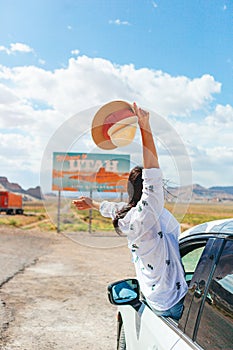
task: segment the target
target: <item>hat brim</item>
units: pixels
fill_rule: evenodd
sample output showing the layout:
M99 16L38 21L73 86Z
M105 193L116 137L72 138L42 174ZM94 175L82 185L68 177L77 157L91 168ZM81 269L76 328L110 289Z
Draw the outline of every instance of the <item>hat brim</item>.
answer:
M117 148L117 146L113 144L111 140L107 139L106 138L103 133L103 125L106 118L106 117L115 112L125 109L130 109L128 110L133 111L133 107L130 103L123 101L113 101L106 104L99 109L95 115L92 122L92 137L96 145L101 148L107 150L109 150Z

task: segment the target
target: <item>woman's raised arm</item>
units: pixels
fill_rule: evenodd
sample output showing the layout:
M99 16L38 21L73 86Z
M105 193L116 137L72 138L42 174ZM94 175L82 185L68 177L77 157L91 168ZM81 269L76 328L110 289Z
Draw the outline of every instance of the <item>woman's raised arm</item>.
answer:
M138 117L138 122L140 129L142 141L143 151L143 164L145 169L154 168L159 168L159 165L157 152L154 141L151 129L149 119L149 112L145 111L142 109L138 107L136 103L133 104L133 105L135 112Z

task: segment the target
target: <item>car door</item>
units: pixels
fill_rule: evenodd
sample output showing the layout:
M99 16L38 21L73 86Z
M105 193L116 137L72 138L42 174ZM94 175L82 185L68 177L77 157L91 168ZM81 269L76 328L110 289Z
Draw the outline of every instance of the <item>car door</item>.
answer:
M127 305L121 307L121 311L124 322L123 323L125 331L127 350L171 350L180 338L180 336L171 326L170 328L168 324L162 317L158 317L149 307L142 303L140 309L136 311L132 307ZM175 327L177 328L177 324Z
M206 242L202 254L195 270L192 278L190 282L188 292L185 298L184 305L184 311L181 319L179 323L179 328L194 342L196 342L198 329L200 329L201 318L203 310L207 304L211 304L213 299L209 292L209 288L211 281L213 275L225 244L225 239L221 238L209 238ZM206 350L207 348L202 341L202 345ZM213 344L209 349L213 349ZM195 243L189 242L190 245ZM202 320L202 327L204 330L203 324Z
M198 322L198 326L195 330L194 337L195 341L206 350L233 349L233 239L226 239L223 246L216 268L210 276L208 287L205 297L205 302L203 299L202 308Z

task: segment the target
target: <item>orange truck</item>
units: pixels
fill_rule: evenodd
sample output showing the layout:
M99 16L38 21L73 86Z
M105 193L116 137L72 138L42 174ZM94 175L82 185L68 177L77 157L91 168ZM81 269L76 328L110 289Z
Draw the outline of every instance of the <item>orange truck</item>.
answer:
M23 214L23 206L22 195L19 195L11 192L5 191L0 191L0 212L4 212L9 215L19 214Z

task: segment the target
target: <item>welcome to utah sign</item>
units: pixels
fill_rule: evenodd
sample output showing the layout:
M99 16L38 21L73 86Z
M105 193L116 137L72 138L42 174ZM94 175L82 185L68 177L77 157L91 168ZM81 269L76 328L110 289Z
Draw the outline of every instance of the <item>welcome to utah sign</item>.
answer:
M63 191L88 191L119 192L125 192L126 188L130 165L130 155L120 154L107 154L85 153L75 153L53 152L53 159L52 190Z

